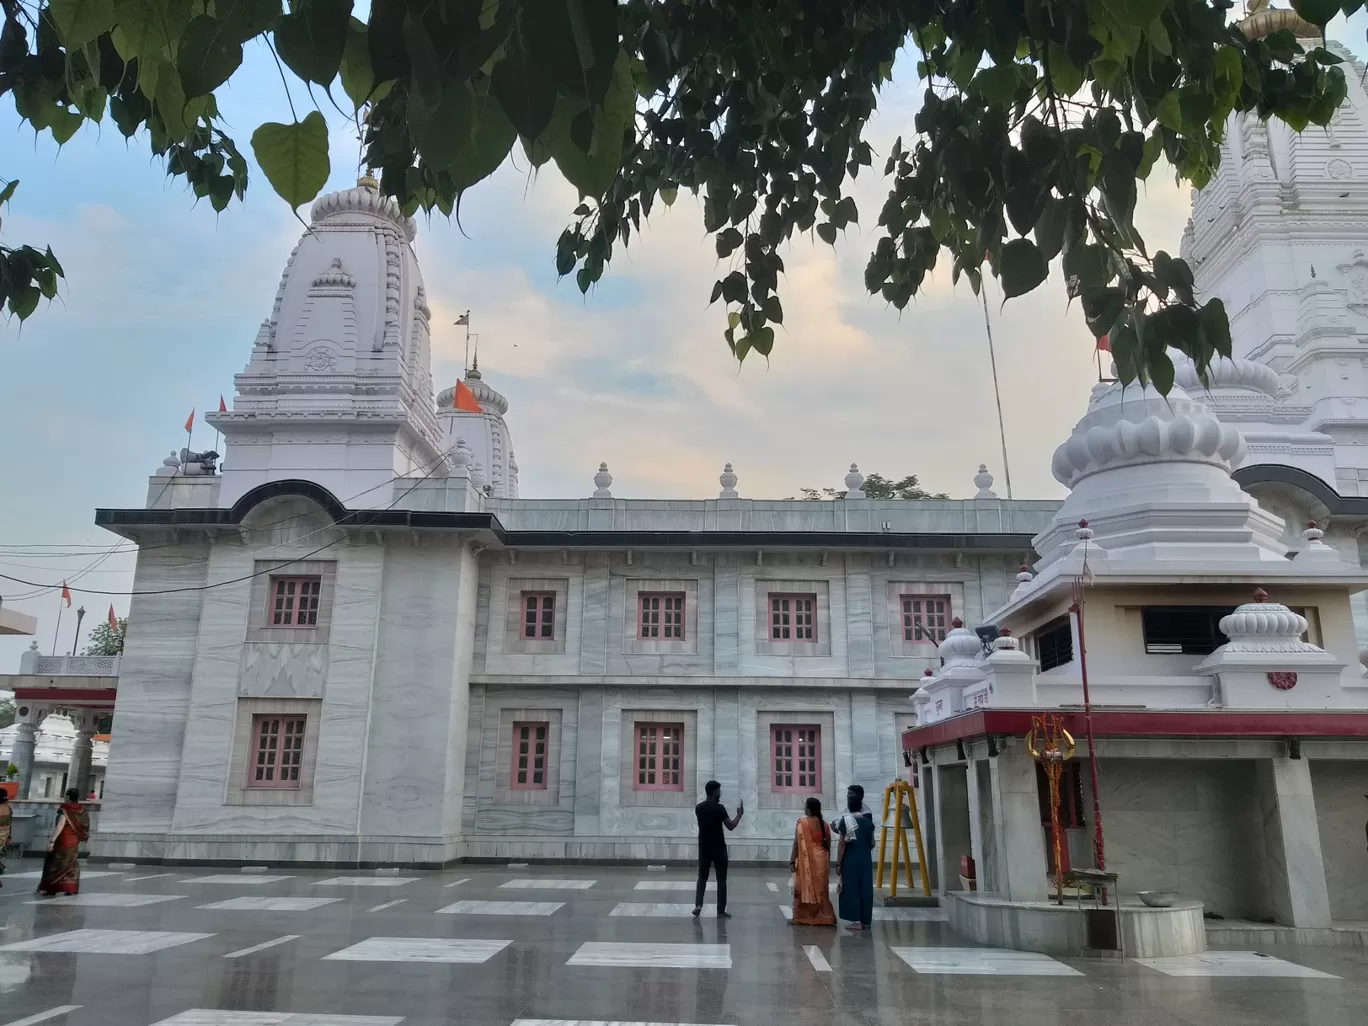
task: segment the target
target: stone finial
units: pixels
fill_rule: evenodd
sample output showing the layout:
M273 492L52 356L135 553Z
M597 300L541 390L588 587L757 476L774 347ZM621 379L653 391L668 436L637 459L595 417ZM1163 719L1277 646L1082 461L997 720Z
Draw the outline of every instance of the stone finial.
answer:
M594 477L595 490L592 496L594 498L612 498L610 487L614 479L608 469L606 462L601 462L600 467Z
M1089 541L1093 539L1095 532L1089 527L1087 519L1083 519L1078 522L1078 526L1075 532L1075 537L1080 541Z
M866 497L862 489L865 478L860 472L856 463L852 463L849 470L844 479L847 489L845 498L858 500Z
M1021 564L1016 579L1019 584L1028 584L1035 578L1027 564Z
M489 480L488 475L482 463L476 460L471 466L470 477L471 483L478 489L482 491L489 485Z
M1322 540L1325 533L1314 520L1308 520L1302 534L1305 541L1304 547L1296 553L1296 557L1299 563L1313 561L1317 562L1340 563L1340 558L1338 552Z
M1260 588L1254 592L1253 602L1244 604L1220 620L1219 628L1229 638L1226 648L1233 652L1314 652L1321 650L1300 639L1309 627L1306 618L1279 603L1269 602L1267 592Z
M934 676L934 671L930 668L926 668L923 672L923 677L930 677Z
M953 666L973 665L982 654L983 646L976 633L964 627L963 622L960 618L956 617L951 620L951 630L947 632L945 639L938 645L938 654L942 661L943 668L947 669Z
M1303 538L1310 544L1311 543L1320 541L1324 536L1324 531L1318 528L1317 521L1313 520L1307 520L1305 529L1302 533Z
M38 642L35 640L30 642L29 650L35 652L39 650Z
M991 489L994 479L993 475L988 471L986 464L981 463L973 480L977 490L974 499L997 499L996 495Z
M162 464L156 471L154 476L175 476L180 473L181 463L178 454L173 450L167 457L163 459Z
M1014 651L1018 649L1018 641L1012 636L1009 628L1003 627L999 629L999 636L995 641L993 645L995 651Z
M456 445L451 454L452 465L459 468L469 468L472 464L474 459L473 452L464 438L462 437L457 439Z
M718 498L729 499L739 498L739 494L736 489L738 479L733 470L733 465L729 462L724 465L723 473L719 476L719 483L722 488Z

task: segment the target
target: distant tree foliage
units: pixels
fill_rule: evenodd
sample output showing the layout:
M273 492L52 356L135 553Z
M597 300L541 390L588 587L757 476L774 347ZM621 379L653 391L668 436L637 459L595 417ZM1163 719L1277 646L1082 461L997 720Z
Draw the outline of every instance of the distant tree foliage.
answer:
M862 489L867 499L894 500L949 499L948 493L931 493L921 488L916 475L908 475L897 481L889 480L876 472L865 477ZM829 488L800 488L800 499L807 500L842 499L848 494L846 490L840 490Z
M84 654L90 656L109 656L120 655L123 650L127 624L127 618L121 618L117 621L117 628L112 628L107 622L101 621L89 633L87 646Z
M15 722L16 716L16 702L11 698L0 698L0 729L10 726Z
M219 114L215 91L231 82L249 42L261 41L276 59L291 120L255 126L249 143L271 187L294 208L313 199L329 178L329 129L320 107L349 103L364 141L364 159L404 211L457 211L463 192L492 173L516 146L535 168L552 162L584 198L556 246L556 267L586 292L653 211L685 188L703 197L703 221L723 265L710 297L726 305L725 339L736 359L771 353L785 316L779 296L780 250L796 233L813 233L830 245L860 216L849 185L876 158L865 132L900 51L914 48L924 92L918 112L882 162L889 187L864 279L867 288L901 310L942 259L977 292L986 272L1009 299L1037 288L1056 256L1095 336L1109 333L1120 376L1172 387L1168 346L1186 352L1201 370L1231 347L1227 315L1219 299L1196 302L1190 268L1165 252L1150 253L1133 222L1138 186L1162 155L1182 179L1201 187L1214 172L1229 113L1278 117L1295 129L1327 124L1348 90L1340 59L1322 46L1304 46L1281 21L1234 20L1229 0L373 0L363 23L348 0L200 0L0 0L0 90L33 129L65 144L83 124L109 118L124 136L142 135L167 169L220 211L245 192L249 167ZM21 320L55 292L62 270L50 250L0 248L0 300ZM1365 0L1292 0L1302 35ZM0 204L11 198L16 183L1 178Z

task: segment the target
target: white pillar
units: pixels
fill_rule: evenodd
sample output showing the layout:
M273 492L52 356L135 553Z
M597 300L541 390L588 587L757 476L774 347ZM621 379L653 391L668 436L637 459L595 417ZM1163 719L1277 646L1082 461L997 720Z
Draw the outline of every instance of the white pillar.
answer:
M1329 927L1332 921L1309 764L1307 759L1279 758L1258 761L1259 798L1265 825L1265 854L1275 917L1280 924L1298 927Z
M77 729L77 734L70 758L67 776L67 787L76 789L79 793L79 798L83 801L88 793L93 751L93 737L98 724L98 716L92 711L72 711L71 717Z
M21 703L18 711L17 730L10 761L14 763L19 773L19 789L18 798L30 798L36 746L36 732L50 711L48 708Z
M1040 817L1035 763L1015 738L1010 746L990 761L994 801L994 826L998 855L998 871L996 883L999 893L1012 901L1042 901L1048 898L1048 887L1044 838Z

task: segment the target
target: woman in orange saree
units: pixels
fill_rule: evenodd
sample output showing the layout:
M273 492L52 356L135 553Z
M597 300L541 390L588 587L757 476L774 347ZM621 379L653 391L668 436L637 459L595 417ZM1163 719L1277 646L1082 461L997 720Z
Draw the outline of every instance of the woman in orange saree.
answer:
M48 896L79 893L80 870L78 857L79 845L89 837L89 820L87 812L79 802L80 794L75 788L66 791L66 800L61 806L50 849L45 859L41 879L37 888L38 893Z
M823 820L820 801L814 797L806 799L805 815L797 821L790 863L793 874L793 903L791 923L795 925L834 926L836 922L835 913L829 895L830 851L831 839L830 829Z

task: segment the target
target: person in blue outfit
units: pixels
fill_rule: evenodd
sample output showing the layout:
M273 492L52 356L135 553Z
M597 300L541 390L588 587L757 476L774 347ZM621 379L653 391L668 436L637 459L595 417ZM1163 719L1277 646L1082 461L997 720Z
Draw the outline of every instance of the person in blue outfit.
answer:
M840 881L839 905L838 912L841 919L849 922L849 930L863 930L871 927L873 907L873 877L872 852L875 842L875 833L872 813L864 804L864 789L859 785L851 785L847 791L847 810L836 825L840 840L838 851L838 865Z

